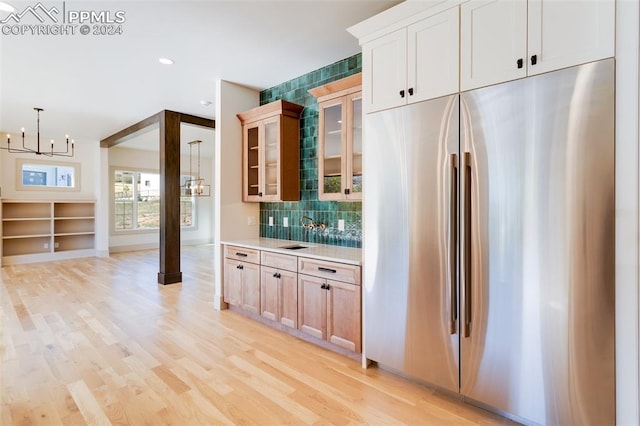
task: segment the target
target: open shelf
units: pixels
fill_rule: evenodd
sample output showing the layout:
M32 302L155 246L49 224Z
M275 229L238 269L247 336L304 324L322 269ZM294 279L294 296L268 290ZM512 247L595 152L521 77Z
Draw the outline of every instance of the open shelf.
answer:
M38 236L36 237L8 239L3 239L3 256L12 256L45 253L49 253L51 249L51 236Z
M12 202L10 203L3 203L3 207L2 216L4 220L11 219L34 219L51 218L51 202Z
M2 200L2 260L8 264L52 260L58 258L55 253L61 251L67 252L64 257L72 257L91 256L95 247L95 201L39 201L35 202L16 200Z
M57 252L73 250L91 249L94 248L94 238L93 234L81 234L79 235L74 235L56 236L54 240L54 251Z

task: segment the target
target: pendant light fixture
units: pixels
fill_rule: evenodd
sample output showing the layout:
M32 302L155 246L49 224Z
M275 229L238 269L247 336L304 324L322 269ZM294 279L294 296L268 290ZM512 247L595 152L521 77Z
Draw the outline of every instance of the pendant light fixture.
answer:
M189 178L181 188L182 196L206 197L210 196L210 185L206 184L200 174L200 148L201 140L196 140L189 143ZM195 176L192 172L192 167L193 157L192 152L195 144L197 148L197 167Z
M66 141L66 151L54 151L54 140L50 140L50 150L41 150L40 133L40 113L44 109L37 107L32 108L37 112L37 142L36 149L29 148L25 144L25 129L21 128L22 147L11 146L11 138L10 134L7 134L7 147L0 147L0 149L6 150L10 153L32 153L38 155L42 155L50 157L56 156L69 157L73 157L74 153L74 141L71 139L71 150L69 150L69 135L65 135Z

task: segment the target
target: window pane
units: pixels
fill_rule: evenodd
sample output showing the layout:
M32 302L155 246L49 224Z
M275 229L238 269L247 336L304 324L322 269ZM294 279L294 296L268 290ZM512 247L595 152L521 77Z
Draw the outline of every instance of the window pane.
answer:
M124 171L115 171L114 182L114 196L115 204L114 208L115 216L114 221L116 230L124 230L133 229L133 173Z
M182 227L189 227L193 226L193 198L189 197L182 197L180 204L180 222Z
M114 181L114 227L116 231L142 229L150 230L159 228L160 222L160 183L159 174L153 173L115 170ZM195 222L194 211L195 199L191 197L180 197L180 223L182 227L193 227ZM181 184L192 178L188 176L181 176Z
M160 222L160 207L159 184L160 180L158 174L144 173L137 173L137 227L140 229L146 229L159 228Z

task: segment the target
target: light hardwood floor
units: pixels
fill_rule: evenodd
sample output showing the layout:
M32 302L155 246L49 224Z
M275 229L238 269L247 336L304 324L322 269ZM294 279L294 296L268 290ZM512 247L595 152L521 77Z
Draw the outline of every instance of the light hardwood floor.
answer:
M438 393L376 368L363 370L357 362L280 332L230 311L215 312L212 305L213 289L212 246L183 247L182 263L183 283L163 287L156 283L158 255L155 251L124 253L108 257L2 267L0 274L1 321L0 388L2 400L0 421L1 425L58 424L148 424L152 425L247 424L401 424L426 425L509 424L507 420Z

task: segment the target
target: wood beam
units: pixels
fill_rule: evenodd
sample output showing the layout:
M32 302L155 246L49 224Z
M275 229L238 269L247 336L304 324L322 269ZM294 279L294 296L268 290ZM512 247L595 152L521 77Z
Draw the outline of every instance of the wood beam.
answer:
M160 145L159 151L160 167L160 262L157 278L159 284L170 284L182 281L182 274L180 270L180 131L180 124L183 123L215 129L215 120L168 110L163 110L100 141L100 147L105 148L116 146L133 138L150 126L159 123Z
M152 125L159 122L162 112L153 115L118 132L100 141L100 148L109 148L127 141L137 136L139 132Z

